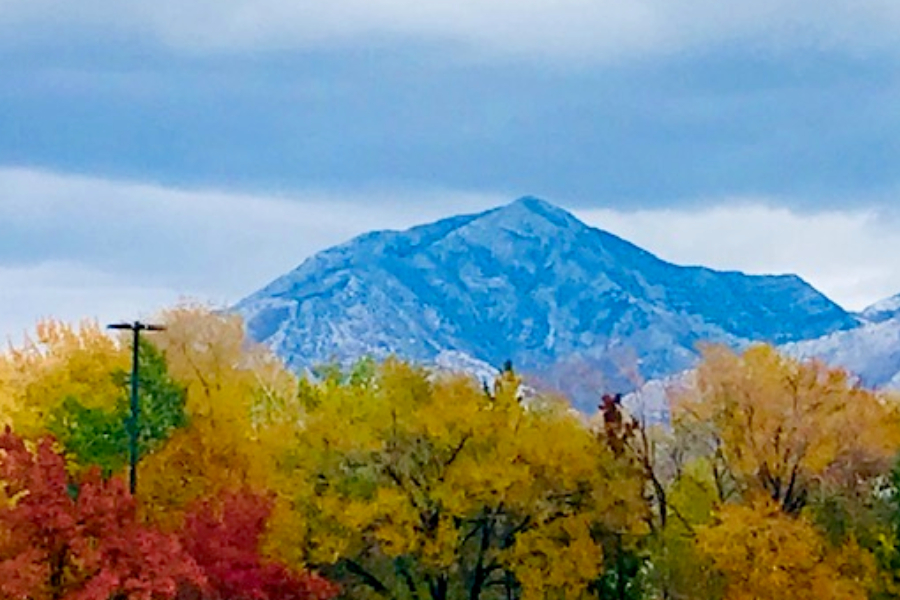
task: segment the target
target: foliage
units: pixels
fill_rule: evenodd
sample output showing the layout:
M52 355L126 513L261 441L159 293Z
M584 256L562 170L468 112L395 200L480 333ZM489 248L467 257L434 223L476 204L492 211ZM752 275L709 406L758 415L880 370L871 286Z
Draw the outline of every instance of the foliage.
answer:
M110 374L119 381L123 391L114 409L90 408L76 398L68 397L51 412L47 427L63 445L71 457L82 466L99 465L105 473L118 472L128 461L128 425L131 418L129 373L118 372ZM164 355L149 341L141 339L138 365L140 416L138 424L138 456L143 457L162 446L175 430L186 425L184 389L169 376Z
M876 496L883 503L885 510L880 516L879 523L883 526L874 545L874 553L878 564L880 576L878 580L877 591L872 597L878 600L884 600L900 598L900 460L898 460L891 471L885 485Z
M89 410L115 411L122 403L124 389L115 374L130 370L130 358L126 347L117 340L106 335L96 323L83 323L79 328L56 321L48 320L37 324L35 339L27 341L21 348L10 348L0 356L0 400L6 425L13 425L18 433L27 437L35 437L45 432L54 412L68 399L74 399Z
M675 398L673 428L669 436L657 437L616 417L604 419L604 436L644 468L643 473L656 521L651 538L647 539L649 576L662 597L701 598L775 597L781 585L781 597L797 597L783 578L770 580L748 569L764 550L753 546L771 532L788 531L803 538L810 564L774 552L767 567L778 573L812 572L823 581L854 572L858 588L816 588L827 597L849 597L862 591L883 588L885 566L876 574L874 564L888 564L885 539L885 504L879 489L900 443L897 405L853 384L845 373L814 362L800 362L783 356L770 346L755 346L738 355L722 347L708 347L692 383L678 391ZM773 533L768 538L775 548L781 539ZM809 574L804 585L813 586L815 577ZM740 563L737 557L757 557ZM752 514L768 515L752 521ZM770 515L773 506L781 513ZM791 547L799 553L803 545Z
M798 513L807 503L814 488L821 483L849 490L885 472L900 445L900 428L897 407L886 403L872 393L853 385L845 373L814 362L803 363L781 356L772 346L751 347L740 356L720 347L709 348L698 371L696 388L676 405L677 418L685 422L687 428L704 435L707 443L706 455L713 465L715 482L722 501L733 492L749 499L761 493L769 496L788 513Z
M260 542L273 505L270 499L248 491L228 493L220 499L195 502L187 514L180 536L182 544L202 569L208 580L211 593L210 600L329 600L338 594L339 590L335 585L318 575L306 572L293 572L282 564L263 561L260 556Z
M780 600L785 597L797 600L845 599L852 600L866 597L875 577L875 566L872 556L852 541L838 548L831 547L820 533L807 520L785 514L781 506L769 498L762 498L748 505L727 505L721 509L714 524L701 529L698 534L698 546L724 576L726 583L726 600Z
M175 430L164 446L141 463L141 482L138 492L150 516L174 527L186 506L196 499L213 497L228 489L266 489L278 456L296 428L299 411L295 380L275 357L246 341L241 319L235 316L214 313L202 307L182 306L163 313L159 318L167 329L154 335L154 342L165 355L169 375L184 388L186 426Z
M65 448L71 470L85 470L96 464L106 475L120 471L128 461L128 437L127 424L130 417L130 349L127 341L113 339L100 330L96 324L87 323L77 328L53 321L45 321L37 326L37 342L29 342L22 348L12 348L0 357L0 398L7 407L8 421L20 433L34 438L50 431ZM139 357L141 415L139 433L139 451L142 456L158 448L175 429L185 425L184 392L169 376L164 355L149 341L142 339Z
M288 460L282 464L280 489L288 494L269 539L272 550L293 560L326 566L345 579L348 592L363 597L374 592L400 598L447 598L542 597L562 593L577 598L597 578L603 566L602 532L633 532L641 527L643 513L639 483L619 460L562 406L535 401L526 406L520 400L518 381L511 369L502 375L493 393L487 393L475 382L465 377L429 377L427 372L390 360L365 377L332 377L300 386L306 411Z
M120 472L128 462L129 447L127 426L129 415L124 406L111 411L100 408L89 408L75 398L68 397L52 411L46 427L66 450L68 455L79 464L87 466L96 465L107 475Z
M693 380L676 397L671 429L649 428L629 415L620 396L604 395L594 427L559 402L525 390L509 364L491 388L464 376L439 375L399 361L361 361L348 370L330 364L299 380L267 351L248 342L239 317L184 305L158 317L168 328L141 340L140 497L131 499L116 476L127 460L130 339L109 337L95 325L71 327L50 320L38 326L35 340L0 355L0 405L4 421L17 429L0 437L0 598L107 600L172 598L204 600L329 600L336 596L406 600L578 598L732 600L779 598L900 598L900 466L891 472L900 444L900 412L895 402L858 386L845 374L817 363L794 361L763 345L737 354L720 347L708 348Z
M137 522L134 502L119 478L103 480L95 469L79 481L72 482L67 475L64 458L53 449L53 440L43 438L32 452L21 439L8 429L0 438L0 468L4 497L0 512L0 596L11 599L48 600L106 600L112 598L158 599L174 597L179 585L190 584L202 588L205 584L203 574L175 537L162 534Z

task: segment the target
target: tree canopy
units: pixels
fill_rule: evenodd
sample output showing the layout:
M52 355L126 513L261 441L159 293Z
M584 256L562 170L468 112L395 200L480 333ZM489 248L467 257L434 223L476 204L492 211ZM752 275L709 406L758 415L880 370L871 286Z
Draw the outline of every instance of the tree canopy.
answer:
M441 373L396 359L326 366L294 374L267 350L248 342L239 317L184 305L157 316L167 329L142 338L140 354L139 486L132 498L121 481L127 460L128 386L132 340L109 335L95 326L43 322L25 345L0 353L0 407L5 431L0 440L0 597L20 600L247 600L360 598L410 600L659 599L900 598L900 414L897 399L862 387L843 371L786 357L767 345L737 351L708 347L694 375L672 394L672 424L652 427L630 415L621 397L598 388L598 412L593 421L575 412L564 400L533 391L508 364L490 386L464 374Z

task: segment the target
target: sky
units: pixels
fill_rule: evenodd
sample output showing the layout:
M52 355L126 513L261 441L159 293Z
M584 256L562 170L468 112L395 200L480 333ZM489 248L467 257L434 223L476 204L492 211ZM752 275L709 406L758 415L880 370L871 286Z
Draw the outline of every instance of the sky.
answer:
M0 339L17 339L40 318L119 320L151 315L157 308L186 298L228 306L318 251L372 229L399 229L450 215L487 209L526 195L539 196L670 261L757 273L797 273L844 307L856 310L900 290L900 37L900 4L893 0L733 0L517 0L328 0L113 1L0 0Z

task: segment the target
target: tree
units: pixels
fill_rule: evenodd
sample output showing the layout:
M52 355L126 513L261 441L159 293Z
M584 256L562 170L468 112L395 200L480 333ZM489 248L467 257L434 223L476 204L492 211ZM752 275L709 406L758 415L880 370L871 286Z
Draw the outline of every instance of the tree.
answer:
M186 426L175 430L165 444L141 463L141 484L137 492L150 516L169 526L176 526L185 508L194 500L213 497L228 489L270 489L270 477L279 456L299 425L300 409L297 403L296 380L271 353L247 340L240 316L214 313L203 307L181 306L163 313L158 318L167 329L154 335L154 342L166 358L168 373L184 389Z
M75 327L54 321L38 323L36 341L30 341L20 348L12 348L0 357L0 399L6 407L7 424L12 425L18 433L34 439L50 431L65 448L70 469L85 471L95 464L106 474L119 472L127 462L128 450L127 420L130 416L129 403L130 352L125 341L107 336L94 322ZM142 411L139 435L139 452L145 455L157 449L176 429L185 425L184 390L169 377L164 356L150 341L142 340L139 356L141 373L140 398Z
M397 361L387 361L368 378L332 378L302 384L303 425L295 434L293 449L281 464L283 504L276 512L269 543L274 552L300 564L314 564L340 577L349 593L363 597L379 595L401 598L534 598L563 593L572 598L584 592L603 570L603 534L635 532L642 527L641 482L563 406L534 397L523 405L514 373L506 373L491 394L470 378L436 376Z
M714 524L698 531L698 546L724 576L726 584L725 600L780 600L784 598L795 600L857 600L866 596L875 583L875 565L871 555L851 541L839 548L832 548L814 526L803 518L785 514L781 505L766 496L748 505L727 505L721 509Z
M875 497L881 501L875 504L883 510L876 520L877 524L880 528L876 534L876 538L872 546L879 570L878 584L876 591L871 597L877 600L895 600L900 597L900 462L896 462L884 486Z
M134 502L120 478L102 479L96 468L75 482L67 474L64 458L54 450L52 438L42 438L31 452L23 440L8 429L0 437L0 477L4 497L0 512L0 597L25 600L86 600L131 599L152 600L173 598L181 585L189 584L204 589L205 578L196 564L185 552L174 536L164 535L139 523Z
M900 445L897 407L853 384L845 373L816 362L801 362L783 357L773 347L761 345L752 347L739 356L722 347L707 348L696 376L696 386L675 404L675 414L686 430L705 439L707 457L711 464L720 500L726 500L732 491L747 499L763 492L789 513L797 513L806 505L813 490L822 483L847 489L871 483L874 478L888 471L893 457Z
M88 467L95 464L108 474L119 472L128 463L129 439L127 423L131 416L128 395L130 372L118 372L111 374L121 382L122 394L113 408L91 408L78 399L68 396L50 414L46 427L65 447L68 455L78 464ZM139 356L139 400L141 409L138 427L138 456L141 458L160 448L176 429L186 426L185 401L185 390L169 376L164 355L151 343L142 338Z
M12 425L21 436L36 437L45 433L52 416L68 398L76 400L87 409L114 411L120 404L123 393L121 382L116 374L130 370L128 349L117 340L106 335L96 323L84 322L78 328L50 319L37 324L35 340L29 339L22 347L9 349L0 356L0 400L3 406L4 425Z
M856 385L847 374L814 361L802 362L782 356L771 346L759 345L738 354L717 346L706 349L693 386L677 398L674 406L676 441L684 459L669 489L670 505L689 519L680 519L697 546L724 580L727 598L852 598L883 587L884 577L875 577L873 555L884 530L880 521L883 504L879 490L900 445L897 404ZM703 560L694 560L690 570L703 565Z
M597 420L593 426L598 436L620 460L628 461L643 481L649 534L637 539L631 548L622 548L621 538L614 540L614 547L607 552L607 569L595 586L600 597L627 600L648 597L711 600L721 597L721 579L712 575L709 561L696 551L695 528L708 522L716 505L716 496L706 458L689 458L691 437L680 425L676 430L657 426L650 427L633 417L623 405L621 395L602 395Z
M290 571L285 565L272 561L263 561L260 554L262 537L273 505L271 499L248 491L226 493L221 498L195 502L188 511L180 536L183 545L202 569L208 580L212 599L221 600L329 600L338 594L339 588L315 573Z

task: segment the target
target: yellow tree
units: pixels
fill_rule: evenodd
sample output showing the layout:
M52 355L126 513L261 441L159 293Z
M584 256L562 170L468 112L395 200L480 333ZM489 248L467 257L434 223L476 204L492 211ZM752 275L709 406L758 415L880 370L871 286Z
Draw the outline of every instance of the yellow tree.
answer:
M770 346L758 345L738 355L723 347L709 347L697 372L695 387L676 401L674 409L677 421L693 435L706 441L705 453L712 466L713 479L722 501L732 493L749 498L763 492L790 514L799 512L806 504L813 489L823 484L848 488L872 482L875 476L886 473L900 444L897 406L853 384L845 373L816 362L801 362L784 357Z
M186 305L166 311L158 318L167 328L154 336L154 342L165 354L170 375L185 388L187 426L174 433L165 446L142 462L139 495L150 514L164 522L176 523L182 510L193 500L213 496L224 490L250 489L261 490L266 488L283 440L290 439L289 432L298 426L296 380L274 356L247 340L241 319L234 315L215 313L202 306Z
M117 472L127 461L128 439L126 424L129 414L127 383L131 366L128 342L108 336L94 323L84 323L77 327L54 321L45 321L37 325L35 338L0 355L0 396L5 424L13 426L19 435L33 437L51 432L65 448L70 471L97 464L106 473ZM143 340L140 354L142 418L139 425L139 450L142 456L152 452L176 428L184 423L182 390L168 375L164 356L149 342Z
M270 545L278 555L323 567L340 578L354 595L405 598L507 598L579 597L603 570L603 533L632 531L643 522L640 480L562 406L536 399L523 406L514 374L506 371L492 394L466 377L438 377L394 360L344 377L334 374L317 383L303 382L300 395L306 411L292 451L281 464L284 479L278 487L288 500L273 528Z
M838 548L831 547L814 526L803 518L785 514L781 506L765 496L747 505L728 505L722 508L713 524L699 530L697 539L700 550L707 555L716 569L725 577L725 600L858 600L867 596L875 579L874 562L870 554L851 541Z
M67 398L76 399L86 407L92 409L115 410L123 395L122 382L115 374L126 373L130 369L127 348L120 341L105 334L96 323L86 322L76 327L57 321L48 320L38 323L34 337L27 340L23 346L10 348L0 356L0 408L4 424L13 426L20 435L34 436L46 431L49 420Z

